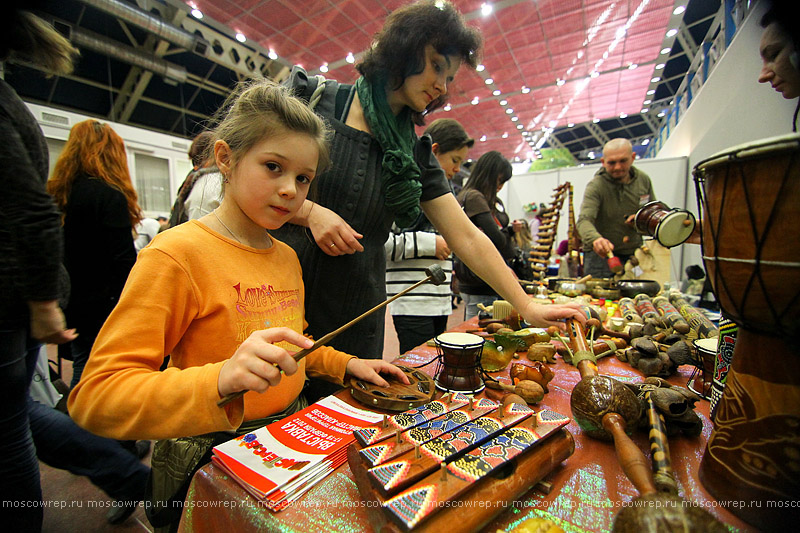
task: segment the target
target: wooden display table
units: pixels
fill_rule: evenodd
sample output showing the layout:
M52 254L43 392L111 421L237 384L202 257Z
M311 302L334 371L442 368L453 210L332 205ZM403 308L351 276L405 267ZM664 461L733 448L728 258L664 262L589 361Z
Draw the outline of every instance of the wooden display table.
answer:
M193 477L180 527L182 531L210 532L227 531L338 531L342 532L371 531L368 515L349 467L346 463L283 512L273 513L264 508L233 480L212 464L205 466ZM610 531L615 513L638 495L616 461L613 443L594 440L583 434L575 422L566 426L575 438L575 453L545 479L553 485L548 495L532 491L516 502L482 502L488 505L506 506L506 510L483 530L493 533L498 529L511 529L525 519L538 516L552 520L566 531ZM757 531L724 509L703 488L698 478L698 469L711 428L706 400L697 403L696 410L703 422L703 433L695 438L676 436L669 441L673 466L681 494L686 501L703 507L725 524L742 531ZM570 394L579 377L578 370L559 359L554 366L555 376L549 385L550 391L535 409L545 407L571 417ZM640 382L643 378L640 372L611 356L598 360L600 372L623 381ZM426 365L421 369L432 375L435 369L436 348L421 345L397 359L407 366ZM692 370L691 366L684 366L668 380L674 385L686 386ZM646 431L637 431L632 438L645 453L650 454ZM464 331L476 328L477 318L459 325L454 331ZM492 375L509 383L508 370ZM357 405L346 389L337 395ZM518 362L528 362L523 353ZM452 531L459 531L456 523Z

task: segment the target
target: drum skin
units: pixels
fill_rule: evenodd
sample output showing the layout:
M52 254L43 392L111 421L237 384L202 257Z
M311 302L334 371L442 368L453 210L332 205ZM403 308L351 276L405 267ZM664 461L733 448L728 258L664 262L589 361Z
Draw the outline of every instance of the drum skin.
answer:
M702 233L704 262L720 306L733 321L752 330L774 335L793 336L800 332L800 237L798 227L800 212L800 137L790 136L774 142L736 150L699 164L694 171L703 218Z
M699 164L694 172L703 219L702 233L704 262L716 296L724 313L739 326L730 369L700 467L700 481L721 505L747 522L765 531L793 529L800 520L800 357L796 335L800 329L800 240L797 235L797 217L800 212L800 136L792 135L767 140L728 151Z

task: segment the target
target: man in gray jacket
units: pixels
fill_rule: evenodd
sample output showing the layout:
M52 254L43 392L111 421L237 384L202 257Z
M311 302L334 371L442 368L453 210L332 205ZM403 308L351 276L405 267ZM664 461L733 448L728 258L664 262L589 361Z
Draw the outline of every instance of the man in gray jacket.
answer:
M635 156L630 142L626 139L617 138L610 141L603 147L602 167L595 175L586 188L577 226L584 248L584 274L590 274L596 278L609 278L613 276L607 264L608 253L612 252L624 263L642 243L642 238L631 224L632 218L641 206L655 199L650 178L643 172L633 166Z

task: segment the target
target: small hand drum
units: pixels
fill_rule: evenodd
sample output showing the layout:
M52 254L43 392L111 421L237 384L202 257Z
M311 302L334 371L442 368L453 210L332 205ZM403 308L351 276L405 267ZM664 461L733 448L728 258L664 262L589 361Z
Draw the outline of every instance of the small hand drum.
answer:
M473 394L482 391L485 387L481 374L481 358L484 342L482 337L470 333L450 332L440 334L434 339L438 354L435 384L438 389L448 392L460 392L468 394Z
M676 246L684 242L690 237L696 226L696 220L693 214L685 210L680 210L676 208L671 209L661 201L652 201L641 207L637 212L634 218L634 225L637 231L641 234L654 237L661 245L667 248Z
M694 362L695 368L692 372L687 385L688 389L705 399L710 400L711 387L718 344L718 338L713 337L709 338L702 338L695 339L692 343L696 351L697 356Z
M363 380L351 379L350 384L350 392L355 399L368 406L394 411L404 411L428 403L433 400L435 389L432 378L421 371L400 365L396 365L408 377L410 384L406 385L391 379L387 379L390 385L387 389Z

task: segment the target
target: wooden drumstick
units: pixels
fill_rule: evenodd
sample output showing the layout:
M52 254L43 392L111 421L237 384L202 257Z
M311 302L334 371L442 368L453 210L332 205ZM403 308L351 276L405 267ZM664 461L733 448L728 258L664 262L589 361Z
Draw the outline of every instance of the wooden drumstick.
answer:
M374 312L384 307L396 299L425 283L430 282L436 285L440 285L446 281L446 275L440 266L435 264L425 269L427 277L420 281L401 291L397 294L369 310L335 330L325 335L318 340L309 348L304 349L297 352L292 356L295 361L299 361L319 347L324 345L337 335L360 321ZM227 395L217 402L217 407L223 407L229 403L245 394L248 390L244 390Z

